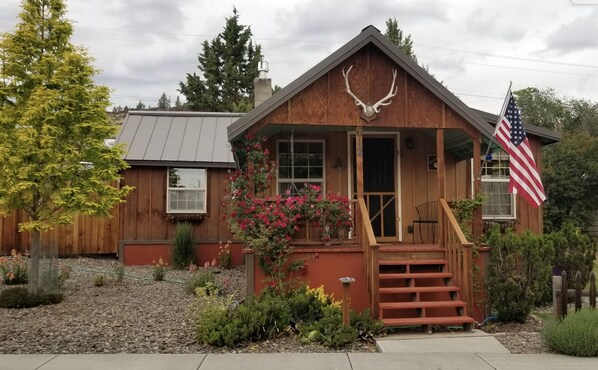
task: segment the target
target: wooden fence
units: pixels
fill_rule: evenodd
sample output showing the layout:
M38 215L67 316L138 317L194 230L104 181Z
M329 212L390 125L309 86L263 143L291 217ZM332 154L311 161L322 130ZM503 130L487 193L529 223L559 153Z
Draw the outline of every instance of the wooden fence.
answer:
M119 207L114 207L111 218L103 218L81 215L75 217L73 224L67 225L60 225L51 230L43 232L41 236L42 248L60 256L70 256L100 254L114 254L118 252L119 236ZM0 217L0 255L9 255L12 249L24 254L29 248L29 232L18 232L18 225L26 219L21 213L16 212L4 218Z
M563 271L561 276L553 276L553 313L557 319L563 319L567 314L569 297L574 297L575 311L581 310L582 306L582 297L589 297L589 306L594 309L596 308L596 277L594 272L590 273L589 284L589 289L585 291L582 290L582 279L581 272L578 271L575 276L575 289L567 289L567 275L566 271ZM563 292L567 292L564 295Z

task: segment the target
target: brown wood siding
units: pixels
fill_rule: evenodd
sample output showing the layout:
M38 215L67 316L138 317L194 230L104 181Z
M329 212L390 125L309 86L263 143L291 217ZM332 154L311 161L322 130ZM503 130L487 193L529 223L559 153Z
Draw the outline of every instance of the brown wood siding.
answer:
M131 192L127 198L127 202L122 205L123 211L123 220L122 241L164 241L173 240L175 224L167 220L166 204L167 180L167 167L139 166L125 170L124 178L127 185L135 186L135 190ZM207 174L207 214L201 223L194 225L194 237L201 242L225 242L232 238L223 219L224 213L222 205L228 177L227 169L210 169Z
M41 239L42 248L47 251L51 251L61 256L68 256L98 254L113 254L117 252L119 240L118 238L119 208L115 207L112 213L112 217L103 218L81 215L75 216L73 224L57 226L51 230L42 232ZM15 212L6 217L0 219L0 255L10 254L12 248L24 254L29 248L29 232L18 232L18 224L25 218L19 213Z

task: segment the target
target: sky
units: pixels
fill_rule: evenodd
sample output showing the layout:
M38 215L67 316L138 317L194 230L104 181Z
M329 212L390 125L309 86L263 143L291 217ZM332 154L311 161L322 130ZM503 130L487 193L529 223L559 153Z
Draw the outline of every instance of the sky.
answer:
M112 88L111 101L114 105L135 106L141 100L144 104L155 106L163 91L174 102L178 94L179 83L189 73L197 72L197 57L201 50L201 42L217 37L235 6L240 14L240 23L251 27L254 41L262 46L262 52L270 67L269 76L274 84L284 87L357 35L368 25L373 25L384 33L387 19L395 16L402 31L411 35L415 53L421 63L469 106L498 114L510 82L513 90L529 87L552 88L561 96L598 101L598 0L375 0L67 0L68 18L74 25L73 44L85 46L95 59L94 66L100 70L95 82ZM0 31L13 31L20 11L20 0L1 0L0 5Z

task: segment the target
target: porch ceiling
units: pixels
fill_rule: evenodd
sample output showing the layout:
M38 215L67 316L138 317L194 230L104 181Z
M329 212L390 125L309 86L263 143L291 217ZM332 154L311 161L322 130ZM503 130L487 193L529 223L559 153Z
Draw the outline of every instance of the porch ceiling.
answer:
M286 124L268 124L261 128L257 133L258 135L268 137L275 135L308 134L351 132L355 132L356 126L341 126L327 125L325 126L304 124L306 125ZM472 139L461 130L453 129L444 129L444 144L446 151L450 152L459 160L471 159L473 155L473 146ZM358 126L362 127L365 134L369 131L395 133L396 132L414 131L423 133L433 141L436 137L436 129L424 129L402 128L404 129Z

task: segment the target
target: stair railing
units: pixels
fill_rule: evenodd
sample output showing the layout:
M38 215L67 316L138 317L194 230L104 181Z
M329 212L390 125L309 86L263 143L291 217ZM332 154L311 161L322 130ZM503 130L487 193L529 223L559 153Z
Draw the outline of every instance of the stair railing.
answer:
M467 314L471 316L473 305L472 272L472 265L473 261L472 252L473 244L467 240L446 200L442 197L440 201L443 219L441 224L443 229L441 233L446 258L448 262L448 272L452 273L455 280L455 285L459 287L461 292L461 299L467 303Z
M357 237L359 244L363 251L364 255L365 276L367 281L368 291L370 295L370 301L372 317L377 318L379 314L379 296L378 292L379 286L379 245L376 240L370 220L369 213L363 198L358 198L357 203L356 221Z

